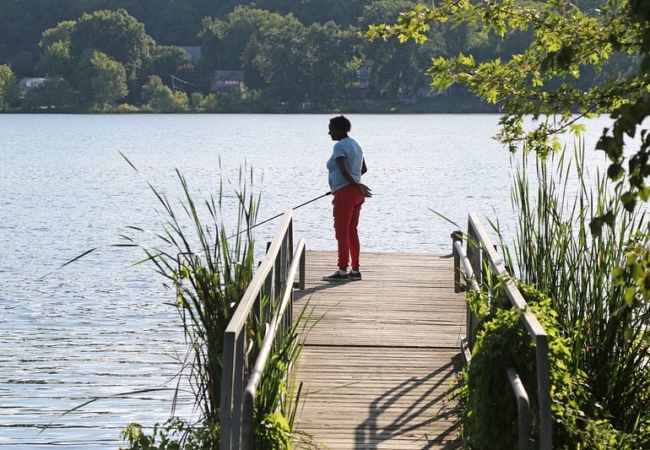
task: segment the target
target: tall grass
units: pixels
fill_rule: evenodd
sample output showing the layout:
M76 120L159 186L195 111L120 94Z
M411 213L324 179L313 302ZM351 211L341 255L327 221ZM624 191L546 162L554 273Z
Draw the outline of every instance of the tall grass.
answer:
M218 423L221 388L223 341L225 330L231 317L254 274L254 240L249 228L256 222L259 198L248 192L253 181L253 171L242 168L239 173L239 185L236 191L237 213L234 232L224 224L224 189L222 181L216 197L212 195L201 204L195 204L185 178L180 172L176 172L182 188L182 197L178 200L180 211L168 197L149 184L151 189L162 207L162 213L165 219L160 233L155 234L160 245L152 247L141 245L137 237L123 236L130 245L142 248L147 256L142 262L153 262L156 271L163 277L165 285L175 297L174 305L179 314L189 352L179 376L186 379L191 387L196 401L195 408L201 412L201 419L213 424ZM133 231L147 232L140 228L131 227ZM202 217L207 217L207 224ZM255 331L260 331L259 324Z
M179 314L188 350L178 377L178 387L186 380L195 397L195 409L201 414L197 425L173 417L164 425L157 424L151 436L144 435L139 424L130 424L122 434L132 448L196 448L217 448L219 444L219 420L223 363L222 359L225 330L254 275L254 240L251 230L255 225L260 199L248 191L253 183L253 171L242 168L239 173L238 186L235 190L237 217L233 229L224 224L224 219L231 211L224 211L226 198L222 181L216 196L211 196L201 204L194 203L186 178L176 170L182 189L182 197L175 203L149 183L151 189L162 207L163 223L161 232L154 234L158 245L145 247L135 236L123 236L129 246L140 247L147 255L140 263L150 262L163 278L165 287L175 296L174 305ZM277 337L277 341L263 374L257 400L254 419L256 448L291 449L292 432L302 389L290 384L290 368L299 356L303 343L298 341L297 328L309 322L311 314L305 305L287 331ZM267 326L277 306L269 304L268 299L262 297L262 304L251 311L246 329L248 334L247 368L252 368L262 346ZM142 228L130 227L134 232L149 233Z
M534 177L530 175L526 155L517 170L512 196L513 205L518 215L518 228L512 250L507 250L507 258L516 278L535 287L550 298L563 336L570 339L572 373L584 372L600 418L609 421L619 432L633 434L643 429L650 418L650 372L646 334L650 320L649 304L630 294L637 284L633 275L625 271L628 250L639 236L648 236L647 220L643 213L629 214L622 206L619 190L610 186L606 177L597 172L592 180L585 166L584 144L577 144L572 159L563 153L547 161L536 160ZM589 225L595 217L603 214L609 207L613 210L600 235L592 235Z

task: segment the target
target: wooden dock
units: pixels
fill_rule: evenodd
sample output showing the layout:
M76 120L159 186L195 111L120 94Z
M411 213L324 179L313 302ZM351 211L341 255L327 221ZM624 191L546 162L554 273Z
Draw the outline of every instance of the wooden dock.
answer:
M462 294L454 293L452 255L367 253L362 254L362 281L341 283L321 282L321 277L335 270L336 253L309 251L307 255L306 291L295 291L294 316L308 302L319 322L305 335L305 346L293 372L296 382L303 383L303 407L299 410L296 427L305 437L305 442L295 448L340 450L353 449L462 449L458 428L459 410L450 394L462 364L460 341L465 334L465 301Z

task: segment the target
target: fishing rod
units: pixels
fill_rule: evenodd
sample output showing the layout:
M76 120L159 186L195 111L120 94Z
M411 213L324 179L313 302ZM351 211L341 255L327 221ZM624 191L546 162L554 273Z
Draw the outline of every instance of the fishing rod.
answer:
M257 227L266 223L283 215L283 212L256 224L229 237L226 239L229 239ZM295 210L315 201L332 194L330 190L328 192L301 204L290 209Z

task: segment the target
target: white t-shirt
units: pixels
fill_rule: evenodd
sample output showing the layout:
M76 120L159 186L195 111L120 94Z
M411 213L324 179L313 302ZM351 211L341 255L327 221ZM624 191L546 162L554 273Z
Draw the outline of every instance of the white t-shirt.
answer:
M335 144L333 150L333 154L327 162L327 169L329 170L328 181L332 193L350 184L348 180L344 178L337 164L336 159L340 157L344 157L346 167L351 175L357 182L361 182L361 171L363 160L363 151L361 146L351 137L347 137L342 139Z

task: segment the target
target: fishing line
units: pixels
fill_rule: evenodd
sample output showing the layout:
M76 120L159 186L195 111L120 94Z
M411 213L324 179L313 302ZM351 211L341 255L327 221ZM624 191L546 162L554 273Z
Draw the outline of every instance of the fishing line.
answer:
M249 231L252 229L264 224L285 214L284 212L283 212L256 224L229 237L226 239L229 239L238 235ZM331 191L329 191L324 194L310 200L290 209L295 210L315 201L320 199L326 196L331 195Z

